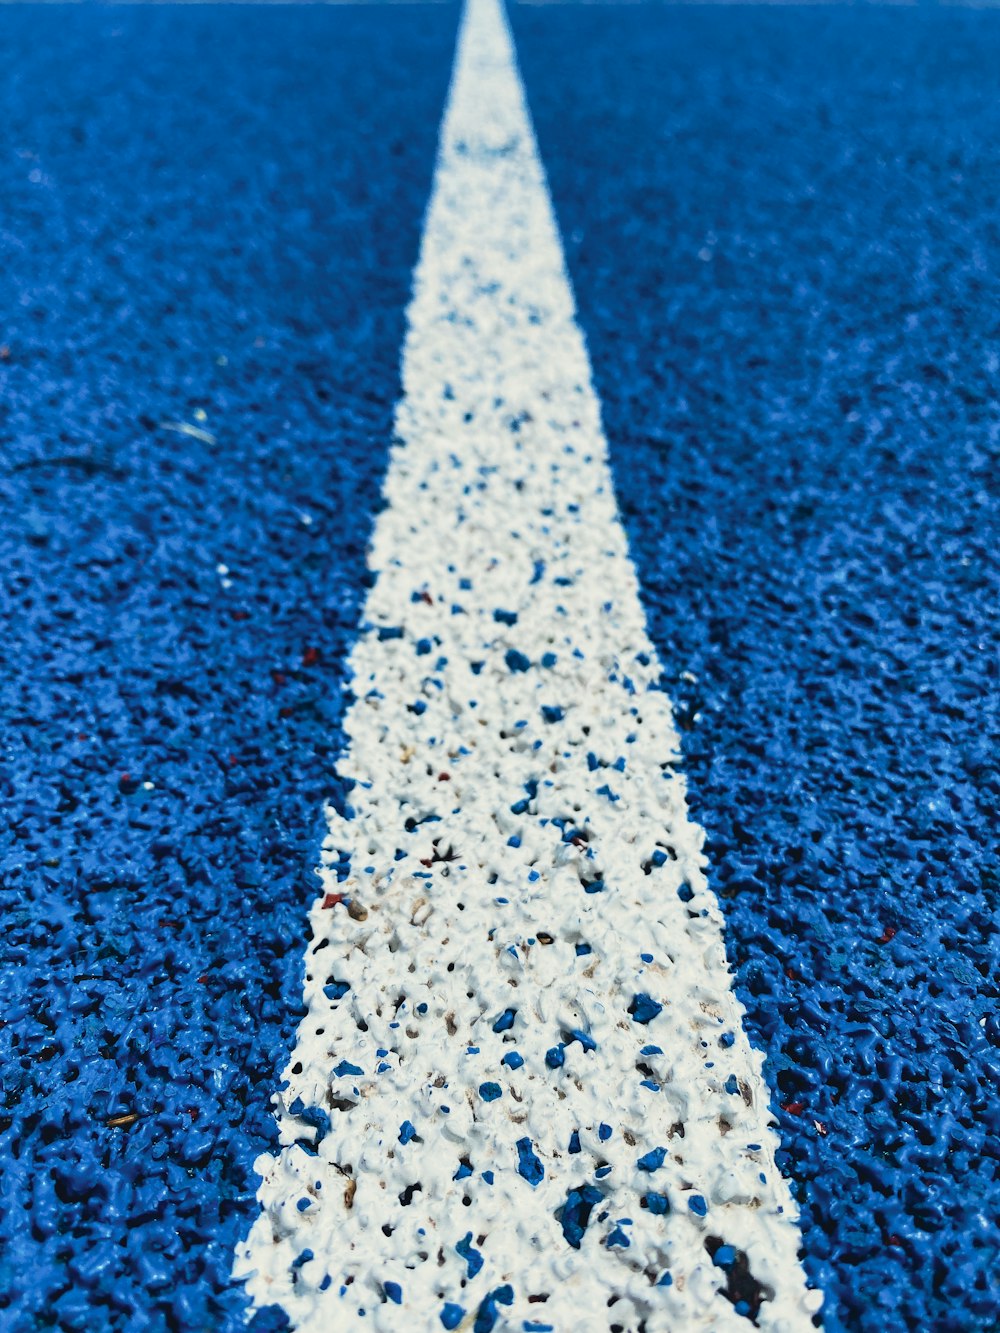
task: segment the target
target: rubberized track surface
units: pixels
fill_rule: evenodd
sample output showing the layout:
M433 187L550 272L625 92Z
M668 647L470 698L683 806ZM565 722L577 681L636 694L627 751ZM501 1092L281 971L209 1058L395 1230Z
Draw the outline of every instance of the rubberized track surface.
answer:
M789 1173L802 1203L807 1272L826 1291L826 1328L986 1329L1000 1320L997 1289L988 1282L998 1243L997 858L990 828L999 802L996 607L1000 228L997 223L1000 29L996 14L772 9L559 10L513 12L521 60L602 399L620 501L684 737L693 813L704 826L752 1040L766 1052Z
M420 8L384 12L183 9L5 9L0 16L4 140L3 375L3 634L5 956L3 1240L0 1325L218 1328L246 1302L228 1283L234 1245L253 1215L254 1157L274 1139L269 1100L299 1015L307 907L339 733L343 663L363 595L363 555L392 427L403 321L454 38L455 10ZM186 422L215 436L215 445L158 425Z
M298 1015L310 874L340 735L339 683L362 597L363 554L390 432L406 303L458 12L439 7L383 10L29 10L0 12L2 153L2 494L5 927L1 1325L5 1327L235 1327L243 1296L227 1287L232 1248L253 1217L253 1157L273 1139L268 1102ZM992 14L643 9L513 11L515 36L605 411L620 500L684 740L694 814L705 826L752 1040L767 1053L790 1175L803 1205L807 1272L825 1289L827 1328L989 1329L1000 1314L987 1280L997 1247L996 860L989 830L1000 793L996 764L997 164L999 23Z

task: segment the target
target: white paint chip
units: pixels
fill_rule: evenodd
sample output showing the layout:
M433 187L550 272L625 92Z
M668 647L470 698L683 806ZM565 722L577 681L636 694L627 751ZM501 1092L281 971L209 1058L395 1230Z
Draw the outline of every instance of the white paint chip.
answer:
M762 1329L809 1329L821 1295L805 1290L793 1201L777 1170L761 1058L746 1041L725 958L720 911L703 878L702 831L688 819L675 731L614 500L600 418L547 191L504 21L496 0L469 0L403 350L404 396L370 560L376 579L352 662L354 685L342 771L356 782L349 819L331 814L322 870L326 895L313 907L305 993L308 1008L277 1104L282 1151L259 1159L261 1212L234 1265L257 1306L279 1303L297 1329L629 1330L750 1330L735 1301L745 1296Z

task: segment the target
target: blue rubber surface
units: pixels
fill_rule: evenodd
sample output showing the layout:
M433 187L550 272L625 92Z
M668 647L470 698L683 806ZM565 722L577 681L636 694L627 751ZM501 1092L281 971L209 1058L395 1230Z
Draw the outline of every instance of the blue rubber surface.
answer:
M681 724L694 814L708 831L713 880L728 918L728 945L753 1040L765 1051L784 1143L783 1165L802 1203L808 1275L826 1291L825 1328L987 1331L1000 1327L997 1008L998 592L1000 198L1000 14L968 11L564 6L512 10L519 53L603 403L619 493L651 620Z
M255 1215L253 1159L274 1140L269 1104L300 1012L307 905L340 733L345 657L363 598L364 549L391 433L404 319L455 36L455 6L377 8L0 7L0 465L2 882L0 1328L239 1329L244 1295L228 1284L233 1247Z

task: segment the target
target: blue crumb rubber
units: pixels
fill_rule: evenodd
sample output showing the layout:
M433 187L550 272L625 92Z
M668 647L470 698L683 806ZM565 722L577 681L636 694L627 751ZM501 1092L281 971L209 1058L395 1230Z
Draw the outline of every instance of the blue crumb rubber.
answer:
M337 802L346 660L365 592L364 551L391 436L405 310L452 56L459 7L1 7L0 452L3 971L0 975L0 1329L241 1329L247 1301L229 1279L233 1247L254 1219L255 1156L275 1144L269 1103L300 1015L303 949L324 800ZM786 1172L802 1207L806 1271L824 1291L826 1329L979 1332L1000 1326L993 1270L998 1246L997 769L997 369L1000 15L980 11L646 7L511 7L515 36L605 413L618 493L682 736L693 811L703 825L751 1039L766 1053ZM440 1309L442 1327L502 1321L508 1288ZM566 1243L579 1245L597 1200L581 1191L559 1208ZM544 1169L527 1138L515 1164L534 1187ZM741 1257L722 1246L712 1260L736 1284ZM645 1206L666 1212L651 1158ZM257 1333L287 1324L273 1308L252 1320ZM469 1273L483 1262L467 1237Z
M0 405L2 798L2 901L0 1326L8 1333L40 1329L241 1329L246 1296L229 1281L234 1246L254 1219L255 1157L276 1142L270 1104L301 1012L302 964L324 800L343 798L336 785L346 655L365 595L364 552L391 436L405 314L455 39L458 7L20 6L0 8L0 196ZM285 1325L275 1311L256 1316L257 1330Z
M694 816L707 829L711 879L727 919L727 945L752 1040L764 1053L783 1145L780 1163L801 1203L807 1276L824 1290L826 1329L982 1332L1000 1327L998 910L998 574L1000 187L1000 13L949 9L646 6L511 8L518 51L603 406L618 494L679 727Z

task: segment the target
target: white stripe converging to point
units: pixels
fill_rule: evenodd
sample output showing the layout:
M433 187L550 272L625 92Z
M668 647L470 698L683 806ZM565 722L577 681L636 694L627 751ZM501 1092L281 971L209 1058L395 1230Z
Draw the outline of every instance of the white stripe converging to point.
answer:
M745 1038L724 952L721 915L703 876L702 831L688 818L675 730L615 503L597 402L508 31L497 0L468 0L403 350L403 397L369 564L376 577L352 662L353 688L342 773L355 783L347 818L332 813L306 965L306 1015L276 1103L282 1150L259 1159L261 1212L234 1265L257 1307L279 1304L297 1329L622 1331L808 1329L822 1297L804 1285L794 1202L776 1167L762 1060Z

